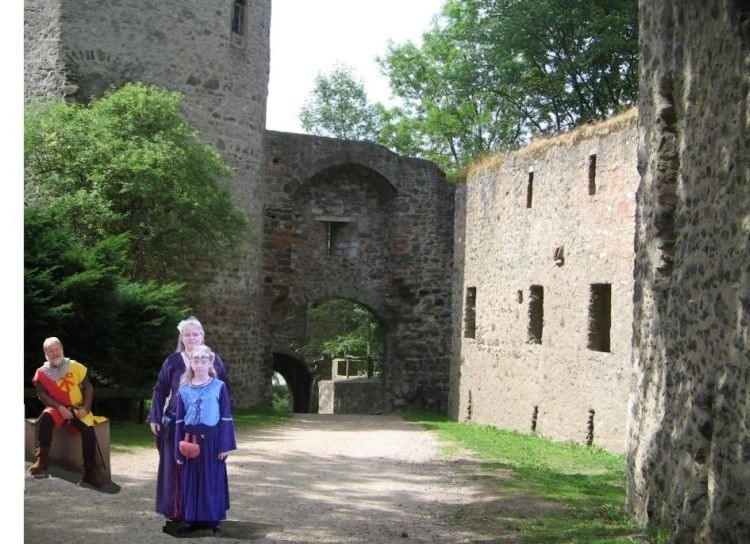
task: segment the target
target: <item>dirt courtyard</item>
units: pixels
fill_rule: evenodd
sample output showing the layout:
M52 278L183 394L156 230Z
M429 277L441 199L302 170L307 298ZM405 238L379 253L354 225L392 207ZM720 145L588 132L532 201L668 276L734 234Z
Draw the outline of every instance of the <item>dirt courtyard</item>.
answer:
M238 433L238 450L231 453L228 462L231 507L219 538L206 531L189 534L189 538L227 542L360 543L429 542L452 543L485 542L513 542L517 538L510 534L498 534L496 524L482 522L484 506L499 499L488 494L466 468L477 463L442 454L437 439L419 426L395 416L363 416L298 414L280 427ZM47 544L82 542L93 544L126 543L165 543L175 540L163 518L153 511L158 453L153 448L133 454L113 453L111 459L112 482L101 491L75 485L80 475L50 467L51 479L35 479L26 474L24 494L24 543Z

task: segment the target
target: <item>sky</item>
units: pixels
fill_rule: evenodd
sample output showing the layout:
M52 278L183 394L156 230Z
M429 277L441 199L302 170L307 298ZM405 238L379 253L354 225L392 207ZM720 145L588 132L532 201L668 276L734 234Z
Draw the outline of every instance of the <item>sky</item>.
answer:
M270 130L289 132L303 132L298 117L301 109L313 90L316 75L331 73L338 64L350 67L356 77L363 81L369 101L392 104L387 78L380 73L375 57L386 54L388 39L400 44L410 41L421 45L421 35L431 27L432 18L438 14L445 0L272 0L270 75L268 95L266 127Z

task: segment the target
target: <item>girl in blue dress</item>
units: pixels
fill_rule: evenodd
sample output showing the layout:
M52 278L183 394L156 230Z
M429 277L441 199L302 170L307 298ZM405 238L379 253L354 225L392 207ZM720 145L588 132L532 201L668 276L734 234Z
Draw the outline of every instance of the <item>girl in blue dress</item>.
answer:
M226 519L226 513L230 506L226 462L229 451L237 449L228 391L225 383L217 378L214 367L215 355L208 346L200 345L188 353L190 364L182 379L178 394L175 427L175 459L177 464L182 466L180 492L180 508L184 519L188 524L184 531L211 528L215 535L219 533L219 521ZM179 442L186 439L186 433L200 445L200 452L197 457L189 458L179 451Z
M156 512L160 513L170 520L181 521L179 484L181 477L179 467L175 462L175 424L178 392L181 379L189 367L188 353L197 346L204 344L204 330L200 321L192 315L179 323L177 327L179 333L176 351L171 354L163 363L153 390L152 405L148 418L154 436L159 454L159 461L156 486ZM213 366L217 377L230 387L225 366L219 355L215 355Z

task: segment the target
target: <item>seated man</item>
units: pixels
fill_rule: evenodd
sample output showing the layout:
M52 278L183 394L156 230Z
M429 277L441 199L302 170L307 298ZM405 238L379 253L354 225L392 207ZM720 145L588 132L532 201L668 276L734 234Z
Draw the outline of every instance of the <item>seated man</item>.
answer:
M87 368L77 361L64 357L62 342L54 336L44 340L43 346L46 362L38 368L32 380L40 400L46 407L37 420L36 461L28 470L34 476L45 474L50 462L49 455L52 440L53 428L63 426L72 433L80 433L82 437L84 472L82 481L96 487L101 487L103 482L96 460L96 439L94 423L107 420L103 417L96 417L90 411L93 398L93 387L87 376Z

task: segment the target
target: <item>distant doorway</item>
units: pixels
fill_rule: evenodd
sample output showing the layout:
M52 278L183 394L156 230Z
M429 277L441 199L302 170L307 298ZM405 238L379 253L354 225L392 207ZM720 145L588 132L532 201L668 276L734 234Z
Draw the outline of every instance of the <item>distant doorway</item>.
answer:
M275 411L282 412L293 412L294 401L292 393L286 381L280 373L274 372L272 376L273 398L273 407Z
M301 360L289 355L280 353L273 353L274 366L273 364L274 376L278 374L280 378L272 378L272 385L276 394L276 388L278 383L279 392L283 391L285 385L288 390L288 397L292 408L290 411L297 413L310 413L310 397L312 382L312 375Z

